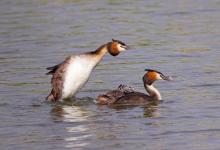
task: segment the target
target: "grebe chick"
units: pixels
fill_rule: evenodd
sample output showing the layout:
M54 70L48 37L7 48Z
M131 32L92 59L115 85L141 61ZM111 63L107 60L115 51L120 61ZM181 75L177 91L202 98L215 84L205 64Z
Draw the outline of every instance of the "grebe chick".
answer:
M139 105L148 104L162 99L161 96L160 92L153 86L153 83L157 80L165 80L169 81L173 79L169 76L166 76L160 72L156 71L157 70L146 69L144 70L148 72L143 76L143 81L145 89L146 90L148 94L143 93L135 91L134 90L134 89L129 86L122 85L124 86L124 87L120 89L121 84L116 90L114 90L110 91L105 94L101 95L98 96L97 100L97 104L104 105L112 105L116 104L127 105ZM131 90L127 90L128 87Z
M52 75L51 81L52 87L50 94L45 98L49 101L56 101L62 99L66 99L70 98L75 95L78 90L83 87L88 80L89 77L92 71L101 60L103 57L107 52L111 54L113 56L117 56L119 53L128 49L128 46L124 43L118 40L111 39L113 40L99 47L97 50L77 55L72 55L68 57L61 63L52 67L49 67L46 69L51 70L46 74L48 75Z

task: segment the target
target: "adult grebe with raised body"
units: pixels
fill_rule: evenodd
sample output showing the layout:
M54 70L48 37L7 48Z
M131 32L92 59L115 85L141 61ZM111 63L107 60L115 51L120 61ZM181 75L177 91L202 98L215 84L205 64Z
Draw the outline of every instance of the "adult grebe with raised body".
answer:
M103 57L107 52L111 54L113 56L117 56L120 52L124 51L129 48L128 47L125 43L121 42L122 41L112 39L112 41L105 44L99 47L97 50L77 55L72 55L68 57L61 63L52 67L49 67L46 69L51 70L46 74L48 75L52 75L51 81L52 87L50 94L45 98L49 101L56 101L62 99L66 99L70 98L75 95L78 90L83 87L88 80L89 77L92 71L101 60Z

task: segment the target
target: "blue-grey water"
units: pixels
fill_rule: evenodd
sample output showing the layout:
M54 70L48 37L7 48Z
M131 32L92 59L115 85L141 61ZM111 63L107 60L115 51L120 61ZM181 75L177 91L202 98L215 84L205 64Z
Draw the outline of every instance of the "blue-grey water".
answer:
M181 1L173 0L126 0L120 1L112 0L0 0L0 150L50 150L63 150L67 149L80 150L131 150L135 149L148 150L215 150L220 149L220 58L220 0L185 0ZM132 46L132 50L123 53L115 58L107 54L94 71L85 87L76 95L82 101L69 104L48 104L44 99L50 91L50 76L46 76L45 68L61 62L67 55L94 50L101 45L111 40L111 38L119 39ZM145 93L142 82L145 67L158 70L165 74L173 76L174 82L164 82L160 81L156 83L163 97L163 102L157 105L141 107L119 108L111 108L95 105L91 98L95 98L100 94L116 87L122 83L130 84L138 90Z

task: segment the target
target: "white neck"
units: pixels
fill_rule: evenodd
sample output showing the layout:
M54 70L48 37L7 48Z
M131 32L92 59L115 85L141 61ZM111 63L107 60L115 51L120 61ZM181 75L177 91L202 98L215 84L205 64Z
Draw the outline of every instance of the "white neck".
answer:
M108 46L104 45L100 47L100 48L95 51L94 50L94 55L93 60L94 58L97 65L102 59L104 55L108 52L107 47Z
M149 85L145 83L144 86L150 97L154 98L156 100L161 100L162 98L160 93L153 85Z

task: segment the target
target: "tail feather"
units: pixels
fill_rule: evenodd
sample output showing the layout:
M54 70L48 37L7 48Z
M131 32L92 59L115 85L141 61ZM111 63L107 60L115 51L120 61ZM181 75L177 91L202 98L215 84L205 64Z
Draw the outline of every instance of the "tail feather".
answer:
M54 71L52 70L48 72L47 71L46 75L49 75L54 73Z
M50 67L45 68L48 70L52 70L58 67L59 65L60 64Z
M59 68L60 64L50 67L46 68L47 70L51 70L45 74L48 75L55 73L58 68Z

